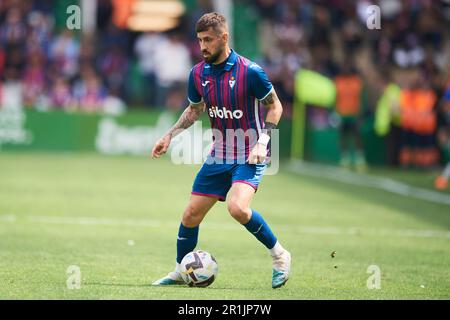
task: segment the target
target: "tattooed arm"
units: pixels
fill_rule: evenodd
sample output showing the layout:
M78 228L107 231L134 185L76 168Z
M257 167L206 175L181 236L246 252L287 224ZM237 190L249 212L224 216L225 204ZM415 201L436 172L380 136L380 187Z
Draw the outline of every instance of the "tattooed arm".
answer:
M263 99L261 101L262 104L266 106L268 110L265 123L265 127L262 131L259 139L257 144L253 148L249 156L249 164L263 163L265 161L267 153L267 145L269 141L271 134L271 130L275 129L281 117L283 110L281 103L278 98L276 93L273 88L270 93Z
M270 135L270 130L275 129L281 117L283 110L281 103L274 89L260 102L268 108L268 110L265 122L265 129L263 129L263 133Z
M183 130L188 128L199 118L201 114L204 110L204 102L202 101L201 103L197 104L193 104L191 103L184 111L178 120L175 124L168 132L166 135L170 135L172 137L176 136L178 134Z
M183 130L188 128L199 118L201 114L204 111L205 105L203 101L197 104L191 103L184 111L178 120L172 128L160 139L156 143L152 151L152 158L158 158L166 152L170 144L172 138L183 131Z

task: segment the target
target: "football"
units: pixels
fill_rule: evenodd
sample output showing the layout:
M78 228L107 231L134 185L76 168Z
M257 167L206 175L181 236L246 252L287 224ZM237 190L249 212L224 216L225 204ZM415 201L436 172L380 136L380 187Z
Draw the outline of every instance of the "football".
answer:
M218 271L218 266L216 261L214 257L209 253L205 251L200 250L196 250L187 254L182 260L180 266L180 272L185 283L192 287L206 287L210 285L214 282L217 277Z

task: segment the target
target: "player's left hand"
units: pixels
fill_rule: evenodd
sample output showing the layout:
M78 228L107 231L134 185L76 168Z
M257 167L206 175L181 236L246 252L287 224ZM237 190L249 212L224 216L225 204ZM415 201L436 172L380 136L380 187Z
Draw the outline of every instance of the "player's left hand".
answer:
M158 140L155 145L152 151L152 158L158 158L167 152L169 146L171 141L171 136L169 135L165 135L165 136Z
M264 163L265 160L267 155L267 146L264 145L260 143L256 143L256 144L251 151L249 155L248 162L250 164L257 164Z

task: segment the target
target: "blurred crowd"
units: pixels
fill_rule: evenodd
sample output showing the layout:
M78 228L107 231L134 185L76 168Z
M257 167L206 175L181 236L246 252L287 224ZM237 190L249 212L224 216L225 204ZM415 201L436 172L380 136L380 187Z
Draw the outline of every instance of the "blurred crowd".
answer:
M262 57L260 62L268 72L289 115L294 97L294 75L301 69L313 70L333 80L336 86L336 103L333 110L312 106L308 108L308 125L318 129L332 125L337 126L340 134L341 166L348 167L352 164L363 171L367 168L364 153L365 147L361 136L362 126L370 117L375 118L375 133L386 138L388 163L405 167L431 168L448 159L449 135L442 132L449 132L450 92L450 6L449 1L429 0L381 0L377 1L361 0L354 1L344 0L314 1L292 0L251 0L261 19L260 26L260 38Z
M65 10L55 11L56 1L49 0L27 1L10 0L0 2L0 96L1 106L18 107L22 106L44 110L52 108L90 112L106 111L116 113L124 110L124 84L129 62L129 58L126 53L127 32L123 32L112 25L99 22L101 36L96 38L92 35L82 35L79 31L67 29L65 22L59 25L55 23L58 14L68 18ZM98 15L104 14L100 5Z
M144 106L150 108L170 108L178 110L186 105L186 91L187 77L193 62L200 60L195 35L182 29L184 24L173 30L166 32L137 32L117 27L113 21L113 4L111 0L97 0L96 33L88 34L67 28L65 21L68 16L65 7L57 8L57 0L0 0L0 106L23 106L40 110L57 109L85 112L103 112L117 114L124 112L128 106ZM213 10L209 1L200 1L199 7L189 16L183 18L181 23L191 23L189 30L193 30L196 19L205 12Z
M258 32L259 56L253 58L266 70L277 91L285 110L284 117L290 117L294 95L294 75L300 69L311 69L336 81L337 95L336 112L340 125L343 166L347 163L348 138L354 137L360 164L365 165L359 125L366 117L377 117L376 133L386 136L389 144L392 139L391 162L404 165L431 166L439 161L438 145L445 142L440 127L446 125L450 61L449 36L450 16L448 0L331 0L327 1L285 0L234 0L255 13ZM0 106L23 106L44 110L56 108L74 111L122 113L129 106L138 105L159 108L172 108L178 110L186 105L186 86L189 69L201 59L194 29L195 22L202 14L214 10L211 0L198 0L195 9L188 12L177 29L165 33L147 32L139 33L117 28L112 21L113 9L111 0L98 0L96 34L87 35L57 23L56 0L0 0ZM329 125L335 117L325 108L311 108L308 112L308 124L318 127ZM368 29L368 7L374 4L380 9L380 29ZM386 96L393 97L394 102L382 103L380 99Z

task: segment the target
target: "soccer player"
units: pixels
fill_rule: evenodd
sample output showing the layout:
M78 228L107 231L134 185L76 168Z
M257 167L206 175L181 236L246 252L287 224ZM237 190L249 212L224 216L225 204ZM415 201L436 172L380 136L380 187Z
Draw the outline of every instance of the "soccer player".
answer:
M189 202L183 214L177 237L177 247L176 268L165 277L154 282L153 285L171 285L184 283L179 272L179 265L186 254L194 250L198 241L199 225L207 213L217 201L225 201L228 194L227 205L229 213L261 242L269 250L273 260L272 267L272 288L278 288L285 284L289 276L291 261L291 254L283 248L260 213L250 208L250 204L265 170L271 131L276 128L282 113L282 106L272 85L264 71L256 64L239 55L228 46L229 34L225 17L214 12L203 15L196 24L196 31L202 55L204 60L192 68L189 76L188 93L189 105L172 128L155 145L152 151L152 158L158 158L166 152L173 137L182 130L191 126L200 116L203 111L207 110L213 131L213 144L211 152L196 177ZM244 139L236 139L243 143L234 145L235 138L227 139L231 132L246 132ZM265 122L262 117L259 101L268 109Z

